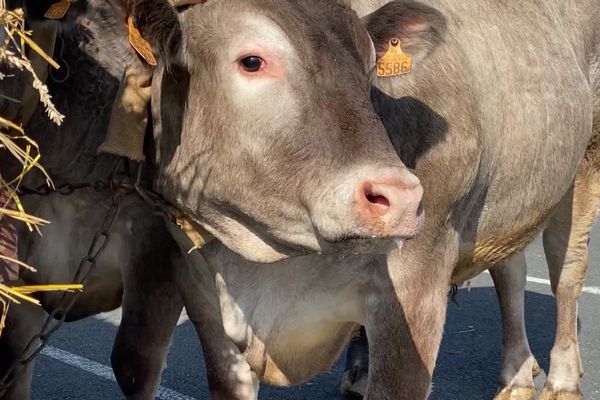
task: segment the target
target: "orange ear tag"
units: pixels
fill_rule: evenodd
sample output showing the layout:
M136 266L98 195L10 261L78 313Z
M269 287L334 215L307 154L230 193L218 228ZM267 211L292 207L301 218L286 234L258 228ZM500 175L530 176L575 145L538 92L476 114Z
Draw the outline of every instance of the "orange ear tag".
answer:
M136 51L149 65L156 66L157 64L156 60L153 54L152 49L149 43L144 39L139 31L133 23L133 19L130 15L128 18L128 38L131 45Z
M44 15L45 18L57 20L57 19L61 19L65 16L67 12L70 7L70 0L61 0L60 1L51 5Z
M391 77L411 73L412 58L404 53L402 50L400 40L397 38L392 38L389 43L387 51L377 62L377 76L382 77Z

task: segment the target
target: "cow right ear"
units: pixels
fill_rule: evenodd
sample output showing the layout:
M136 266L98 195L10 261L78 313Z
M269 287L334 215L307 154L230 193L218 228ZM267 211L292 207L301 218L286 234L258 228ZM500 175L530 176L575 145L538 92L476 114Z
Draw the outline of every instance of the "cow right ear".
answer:
M140 32L142 37L148 42L167 68L172 65L174 57L180 49L182 38L182 31L178 15L177 10L168 0L131 0L129 3L129 14L135 26Z
M383 56L388 49L388 44L392 38L400 39L403 52L411 56L414 64L418 64L424 59L444 40L447 30L446 18L437 10L416 1L396 0L388 3L372 13L361 18L374 44L377 59Z

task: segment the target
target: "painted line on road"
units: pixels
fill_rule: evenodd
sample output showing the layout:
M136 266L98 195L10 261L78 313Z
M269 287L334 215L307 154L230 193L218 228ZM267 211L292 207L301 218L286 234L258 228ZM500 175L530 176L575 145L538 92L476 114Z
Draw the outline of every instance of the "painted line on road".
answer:
M527 276L527 282L529 282L546 285L550 286L551 284L550 280L534 277ZM584 286L582 290L585 293L597 295L600 295L600 288L598 287L588 286Z
M551 287L551 281L547 279L544 279L535 277L527 276L526 278L527 282L546 285ZM584 286L582 290L584 294L585 293L597 295L600 295L600 287L590 286ZM485 273L489 275L489 270L486 270Z
M102 364L52 346L47 346L42 350L41 354L75 367L102 378L110 381L117 382L111 368ZM159 386L156 393L156 398L163 400L195 400L194 398L180 393L171 389Z

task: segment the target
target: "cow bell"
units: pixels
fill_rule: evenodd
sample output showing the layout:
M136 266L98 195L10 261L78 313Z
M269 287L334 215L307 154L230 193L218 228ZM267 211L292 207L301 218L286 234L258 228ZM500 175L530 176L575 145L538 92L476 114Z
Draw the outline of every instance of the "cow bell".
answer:
M128 66L124 72L116 98L113 105L106 139L97 151L124 157L136 161L144 161L144 139L148 121L148 106L151 96L151 83L152 73L142 67L136 67Z

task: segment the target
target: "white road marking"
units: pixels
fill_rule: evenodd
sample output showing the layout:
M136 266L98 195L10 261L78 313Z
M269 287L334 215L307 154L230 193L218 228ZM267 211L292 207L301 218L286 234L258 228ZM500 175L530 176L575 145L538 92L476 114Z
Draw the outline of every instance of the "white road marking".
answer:
M98 314L92 317L97 320L110 324L116 327L119 327L121 321L122 315L122 308L120 307L115 310L103 313ZM178 326L188 321L189 319L184 308L181 314L179 319L177 323L177 327Z
M550 280L535 277L527 276L526 278L527 282L546 285L551 287L551 283ZM600 287L590 286L584 286L582 290L584 294L585 293L597 295L600 295ZM489 271L486 270L483 272L489 275Z
M77 355L52 346L47 346L42 350L41 354L75 367L102 378L105 379L116 382L113 372L111 368L102 364ZM194 398L180 393L171 389L159 386L156 393L156 398L163 400L195 400Z
M527 276L527 282L529 282L546 285L550 286L551 284L550 280L534 277ZM599 287L589 286L584 286L582 290L585 293L597 295L600 295L600 289Z

